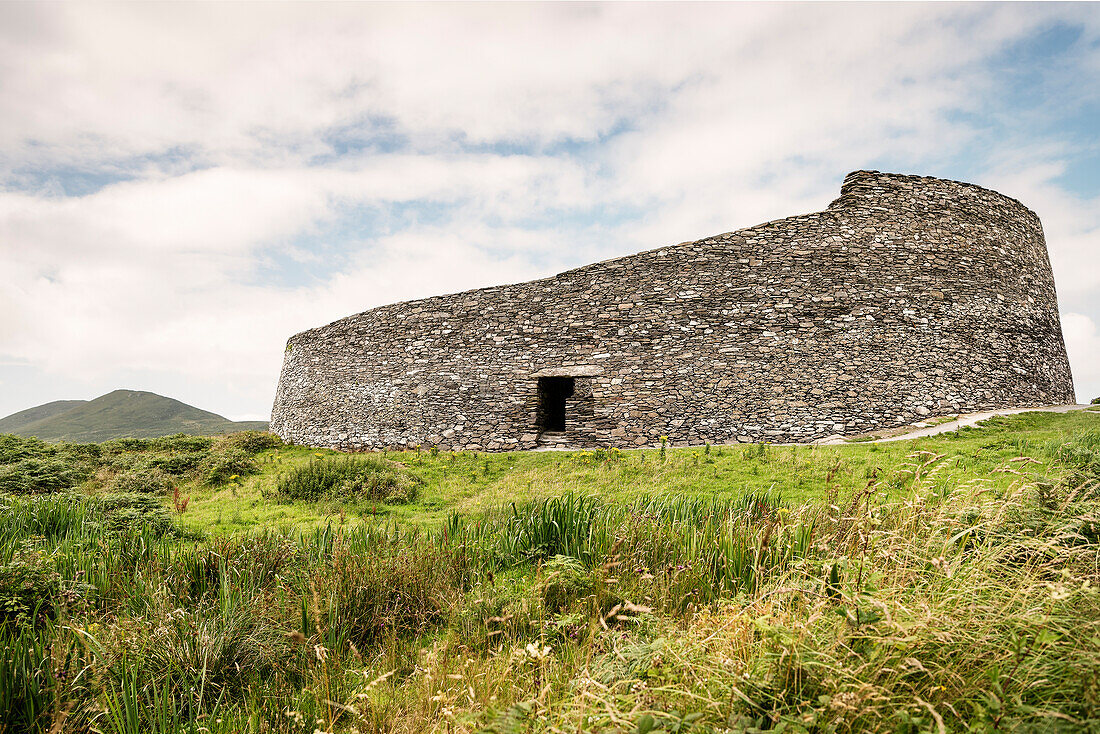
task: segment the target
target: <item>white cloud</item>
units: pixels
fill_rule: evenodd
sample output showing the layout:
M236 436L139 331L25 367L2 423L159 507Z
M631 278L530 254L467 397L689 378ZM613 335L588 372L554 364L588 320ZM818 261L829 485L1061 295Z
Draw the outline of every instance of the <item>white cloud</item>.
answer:
M423 227L363 243L351 256L352 269L312 289L257 287L249 276L257 263L278 242L333 216L344 202L386 203L427 199L465 204L482 213L517 214L525 196L547 207L576 206L586 186L574 164L545 158L474 156L439 160L388 155L356 169L255 171L214 169L162 180L118 184L81 198L54 198L0 193L0 252L18 291L4 295L6 307L0 314L4 351L17 354L62 371L67 364L89 372L122 364L149 369L216 372L250 370L259 355L273 353L295 323L300 328L394 298L409 297L414 283L417 295L490 283L517 271L516 258L498 256L502 251L530 257L532 247L548 250L566 243L549 243L545 234L464 224L457 230ZM338 312L323 305L334 301L341 304Z
M1068 302L1075 308L1082 308L1086 299L1098 299L1100 292L1100 197L1086 198L1072 195L1051 181L1063 172L1065 166L1039 151L1040 162L1020 155L1015 156L1012 164L991 172L989 185L1016 197L1038 214L1044 226L1044 233L1063 306Z
M0 143L7 154L30 159L52 152L56 160L161 153L177 147L206 157L279 161L324 150L318 132L375 119L390 121L402 132L427 142L458 134L471 141L593 139L619 122L675 109L721 114L763 152L789 145L788 133L810 134L824 141L838 122L856 134L883 124L921 128L928 102L967 106L968 65L1010 37L1023 35L1040 14L1027 10L989 7L713 5L340 6L324 8L296 5L119 6L110 10L77 4L55 7L9 6L0 105Z
M1100 332L1095 321L1087 315L1076 313L1062 313L1061 318L1063 333L1073 369L1075 384L1078 400L1087 402L1096 397L1100 397Z

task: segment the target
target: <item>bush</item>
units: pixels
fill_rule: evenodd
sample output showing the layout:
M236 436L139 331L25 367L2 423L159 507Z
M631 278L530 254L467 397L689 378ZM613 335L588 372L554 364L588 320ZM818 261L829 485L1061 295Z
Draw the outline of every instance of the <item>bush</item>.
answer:
M107 490L114 493L136 494L166 495L173 490L173 483L169 475L157 468L144 471L125 471L114 476L106 485Z
M102 449L99 444L91 443L63 443L55 444L52 448L56 456L73 461L79 461L96 463L102 455Z
M84 469L72 466L62 460L51 458L27 458L0 467L0 491L15 494L32 494L56 492L70 489L85 480L88 475Z
M199 468L202 473L204 481L209 485L216 486L227 483L233 476L242 476L256 472L258 468L253 458L240 448L232 447L226 447L217 450L207 456L202 462Z
M268 449L277 448L283 445L282 439L273 434L266 431L244 431L227 435L218 442L219 447L240 449L247 454L252 455Z
M189 451L163 456L154 456L149 458L148 463L149 467L157 469L174 476L182 476L198 468L207 456L206 451Z
M280 478L275 494L279 499L314 501L325 499L366 499L393 504L400 504L414 501L423 482L402 465L376 456L358 458L350 457L312 461L307 465L298 467Z
M52 447L37 438L25 438L10 434L2 434L0 438L0 464L8 464L31 458L41 458L51 455L53 451Z
M98 520L102 528L109 532L124 532L144 528L151 531L155 538L173 532L176 528L174 521L160 498L146 493L114 493L103 495L90 502L97 510Z
M214 443L214 438L207 436L197 436L179 433L170 436L151 439L148 443L149 449L160 452L207 452Z
M581 563L572 557L559 555L551 558L543 565L543 570L548 574L543 592L544 605L549 612L558 613L568 610L574 602L591 594L595 591L599 581L599 575L588 569Z
M142 452L148 450L157 439L125 438L120 438L107 441L100 444L103 453L110 455L115 454L137 452Z

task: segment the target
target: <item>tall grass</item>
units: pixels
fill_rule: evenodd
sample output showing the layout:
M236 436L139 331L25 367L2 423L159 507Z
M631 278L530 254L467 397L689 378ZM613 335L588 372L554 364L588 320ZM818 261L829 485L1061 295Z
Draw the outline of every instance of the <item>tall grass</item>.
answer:
M1089 434L1028 448L1048 460L1036 477L1026 456L1006 459L998 469L1014 479L1007 491L991 491L987 481L945 482L945 456L922 451L866 477L865 490L793 507L774 494L700 498L661 496L620 503L576 491L449 519L435 530L384 524L204 539L185 536L151 517L149 494L127 502L68 494L7 496L0 510L0 609L20 610L0 618L0 732L65 732L564 731L1100 731L1100 527L1096 437ZM342 470L313 464L301 484L315 489Z

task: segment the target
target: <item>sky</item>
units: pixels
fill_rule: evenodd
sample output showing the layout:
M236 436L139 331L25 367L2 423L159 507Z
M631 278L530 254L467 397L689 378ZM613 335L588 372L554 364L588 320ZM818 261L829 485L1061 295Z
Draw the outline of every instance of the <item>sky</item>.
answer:
M149 390L237 419L268 419L287 338L293 333L386 303L547 276L583 264L826 208L848 171L870 169L964 180L1016 197L1038 213L1044 226L1079 401L1100 396L1100 4L711 4L89 4L3 3L0 17L0 416L51 400L92 398L117 388Z

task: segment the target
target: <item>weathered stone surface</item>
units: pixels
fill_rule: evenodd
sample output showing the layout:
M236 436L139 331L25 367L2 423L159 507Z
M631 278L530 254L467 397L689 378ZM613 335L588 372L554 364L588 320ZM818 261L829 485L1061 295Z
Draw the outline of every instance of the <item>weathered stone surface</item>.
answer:
M804 441L907 424L922 416L1071 402L1074 393L1060 327L1053 280L1039 218L1018 201L972 184L859 170L846 177L840 195L826 210L580 268L546 279L384 306L295 335L289 339L270 428L285 439L310 445L357 449L434 445L446 449L509 450L535 447L538 440L538 380L574 376L575 389L566 406L568 441L575 446L653 446L665 435L675 444L763 441Z

